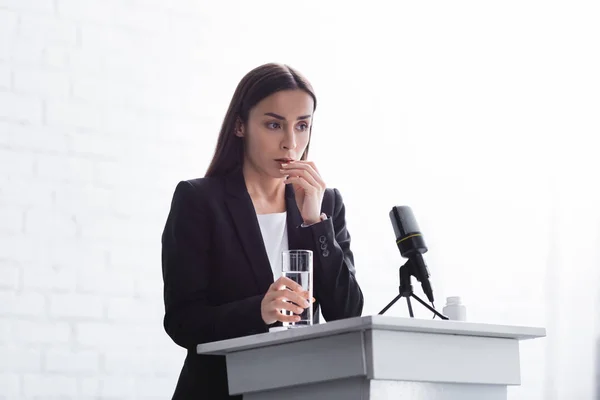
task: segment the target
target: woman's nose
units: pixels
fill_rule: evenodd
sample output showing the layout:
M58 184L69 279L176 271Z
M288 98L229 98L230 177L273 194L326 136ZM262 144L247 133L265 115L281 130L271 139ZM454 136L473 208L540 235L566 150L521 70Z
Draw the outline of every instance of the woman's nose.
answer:
M293 133L286 132L284 140L282 142L282 147L287 150L295 149L296 147L296 143L295 138Z

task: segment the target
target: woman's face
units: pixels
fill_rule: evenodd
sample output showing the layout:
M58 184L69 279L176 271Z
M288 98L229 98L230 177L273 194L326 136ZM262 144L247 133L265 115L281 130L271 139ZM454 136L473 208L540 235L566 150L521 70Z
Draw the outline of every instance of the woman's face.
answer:
M274 178L281 178L285 176L279 171L285 160L299 160L304 152L308 144L314 106L312 97L303 90L287 90L277 92L264 99L251 109L249 115L247 123L243 126L238 127L236 134L245 138L245 156L244 163L261 173Z

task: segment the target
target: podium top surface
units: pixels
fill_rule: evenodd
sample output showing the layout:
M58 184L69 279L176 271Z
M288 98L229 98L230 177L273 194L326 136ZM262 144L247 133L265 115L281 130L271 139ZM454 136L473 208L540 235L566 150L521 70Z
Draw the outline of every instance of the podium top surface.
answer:
M376 315L351 318L310 326L235 338L221 341L199 344L196 349L198 354L223 355L233 352L257 348L339 334L353 332L371 330L380 330L468 336L499 338L522 340L537 338L546 336L546 328L488 324L482 323L440 320L434 320Z

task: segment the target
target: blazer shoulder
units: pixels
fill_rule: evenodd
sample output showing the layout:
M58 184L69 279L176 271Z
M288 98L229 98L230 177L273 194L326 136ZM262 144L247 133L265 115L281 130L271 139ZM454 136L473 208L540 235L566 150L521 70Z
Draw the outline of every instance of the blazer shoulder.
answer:
M194 189L201 190L212 189L220 184L220 180L216 177L202 177L198 178L195 178L182 181L193 187Z
M173 191L171 203L171 213L183 212L182 210L189 210L184 212L201 210L212 209L215 205L220 203L223 199L223 192L219 187L218 179L212 178L204 178L185 179L179 181Z
M323 202L324 208L329 209L327 210L332 210L332 214L335 214L339 209L343 207L343 200L342 196L340 192L337 188L326 188L324 194L323 198Z
M200 178L196 178L183 180L179 181L175 190L177 192L183 191L195 197L212 197L217 194L221 192L220 189L222 185L219 178L213 177L202 177Z

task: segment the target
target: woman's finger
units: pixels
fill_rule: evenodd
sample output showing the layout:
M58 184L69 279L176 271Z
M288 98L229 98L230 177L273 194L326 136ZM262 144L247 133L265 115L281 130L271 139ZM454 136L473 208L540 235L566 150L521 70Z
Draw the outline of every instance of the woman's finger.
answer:
M285 322L296 322L300 320L300 317L296 311L300 308L291 303L287 303L281 300L275 300L269 302L266 307L268 309L267 312L270 320ZM288 314L288 312L291 313L293 314Z
M282 290L288 288L293 291L298 292L305 292L305 291L301 285L287 277L283 276L279 278L271 285L270 290L277 290L275 291Z
M296 305L293 303L284 301L283 299L277 299L272 302L272 303L275 309L278 311L286 310L293 313L297 314L301 314L305 309Z
M310 184L302 177L289 177L284 180L284 181L287 185L291 183L299 185L301 187L306 191L310 193L315 193L315 190L318 190L318 187L316 187Z
M313 177L313 179L321 185L325 186L325 181L324 183L322 178L318 171L313 168L312 165L304 161L295 161L295 162L287 164L282 165L282 170L285 174L285 171L296 169L304 170Z
M316 164L312 161L304 161L304 162L312 167L316 172L320 177L320 173L317 167L316 168Z
M319 186L324 188L326 186L322 178L317 170L313 167L314 163L313 162L297 161L286 165L281 167L283 172L290 170L298 169L307 171L312 177Z
M289 301L287 302L292 302L298 306L305 308L310 306L306 295L302 294L288 290L282 290L276 292L273 296L274 299L279 300L279 299Z
M322 178L320 173L317 168L314 162L310 161L306 161L304 162L308 167L308 169L318 182L321 184L323 188L327 186L326 185Z
M316 188L321 188L321 185L308 170L295 168L294 169L282 170L285 174L288 174L288 176L295 177L302 177L312 186Z

